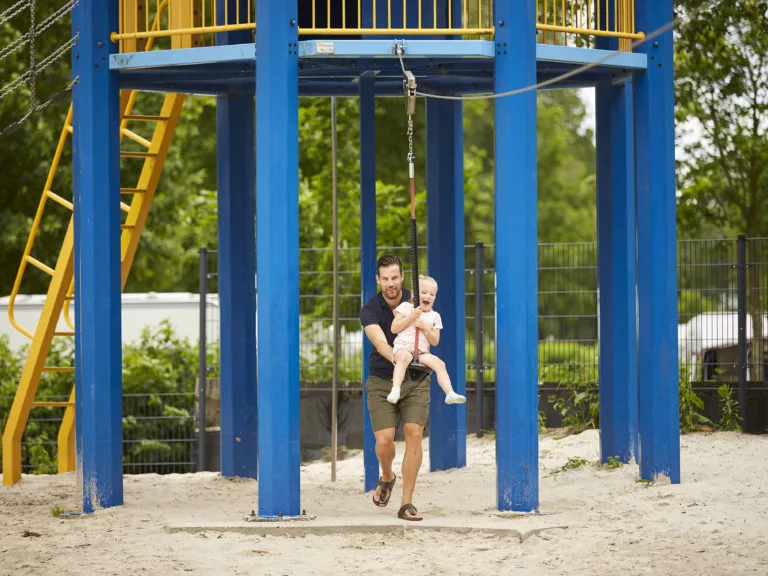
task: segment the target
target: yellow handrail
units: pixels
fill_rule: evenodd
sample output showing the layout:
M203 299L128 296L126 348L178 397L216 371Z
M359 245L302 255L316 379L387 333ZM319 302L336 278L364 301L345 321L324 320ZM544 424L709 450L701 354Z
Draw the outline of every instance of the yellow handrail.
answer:
M540 42L552 44L566 44L570 36L615 38L619 40L618 47L620 51L631 51L632 41L646 37L642 31L635 31L634 0L566 0L530 0L537 2L537 30L541 33ZM611 22L611 10L614 16Z
M544 31L565 33L566 34L576 34L625 39L641 39L645 37L645 33L639 32L635 33L619 32L609 30L589 29L565 26L537 24L537 30Z
M462 21L458 26L453 24L451 2L448 3L448 17L446 25L438 26L437 1L433 0L433 16L425 20L422 4L423 0L418 5L417 23L411 26L407 22L406 12L409 0L402 0L403 19L402 24L393 26L393 0L385 0L387 8L386 27L377 27L376 0L372 0L373 14L373 27L362 27L362 0L357 0L357 18L350 17L348 3L343 0L341 6L341 22L339 26L331 26L332 2L337 0L326 0L324 9L313 0L310 25L299 28L299 35L338 35L342 36L359 35L465 35L492 36L496 30L493 25L492 0L463 0L461 9ZM230 13L226 2L222 14L216 15L216 0L200 0L199 23L192 26L175 26L173 19L169 18L165 28L143 31L135 30L127 31L121 24L121 29L111 34L111 41L116 42L128 40L210 34L256 29L256 23L253 17L249 0L247 14L243 14L239 9ZM325 26L318 26L318 17L325 18ZM187 7L182 2L189 0L178 0L179 7ZM128 0L120 0L123 4Z
M462 0L456 15L461 21L454 26L453 1L447 2L447 22L438 27L438 1L432 0L432 17L423 13L428 0L418 1L414 25L409 25L407 16L408 0L402 0L403 17L392 10L397 0L371 0L372 14L372 26L362 26L362 0L357 0L357 17L351 16L347 0L341 0L340 22L331 22L332 2L340 0L325 0L325 6L313 0L308 26L299 26L299 35L328 36L355 36L359 35L378 36L436 36L451 35L493 37L495 31L492 0ZM619 50L631 50L631 41L644 38L644 33L635 30L634 0L528 0L537 3L537 31L541 33L540 41L547 43L565 43L568 36L619 38ZM168 18L165 27L158 26L146 31L120 29L110 35L112 41L203 35L255 29L257 25L252 16L250 0L247 15L243 15L239 9L233 14L226 9L218 16L216 12L216 0L200 0L200 11L196 12L194 22L188 15L186 0L175 0L177 6L173 13L184 12L186 17ZM608 15L611 1L613 10L613 22L609 23ZM119 0L124 3L137 0Z
M57 168L65 146L67 138L70 132L67 128L72 126L73 109L71 104L66 117L64 128L61 133L44 188L31 229L29 237L23 253L20 266L9 298L8 311L9 319L12 326L29 338L33 339L33 333L23 327L16 321L14 312L15 302L27 264L31 256L31 252L40 224L48 196L47 192L51 190Z

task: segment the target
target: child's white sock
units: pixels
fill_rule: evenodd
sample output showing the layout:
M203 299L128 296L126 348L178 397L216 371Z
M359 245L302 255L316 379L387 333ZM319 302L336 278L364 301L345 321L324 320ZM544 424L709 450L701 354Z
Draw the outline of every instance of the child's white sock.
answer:
M400 397L400 387L398 386L393 386L392 390L387 397L387 401L393 404L395 404L399 401Z
M454 391L450 391L446 396L445 401L446 404L460 404L466 402L466 397L458 394Z

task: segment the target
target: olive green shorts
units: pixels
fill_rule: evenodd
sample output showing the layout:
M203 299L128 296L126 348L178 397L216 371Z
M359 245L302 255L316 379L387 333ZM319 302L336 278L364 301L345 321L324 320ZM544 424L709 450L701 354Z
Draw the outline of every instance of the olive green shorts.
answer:
M429 413L430 387L430 376L418 382L413 382L406 373L406 377L402 384L399 403L393 405L386 399L392 388L392 380L370 375L366 383L368 397L367 402L372 424L373 431L397 427L400 422L407 423L415 423L423 426L427 424Z

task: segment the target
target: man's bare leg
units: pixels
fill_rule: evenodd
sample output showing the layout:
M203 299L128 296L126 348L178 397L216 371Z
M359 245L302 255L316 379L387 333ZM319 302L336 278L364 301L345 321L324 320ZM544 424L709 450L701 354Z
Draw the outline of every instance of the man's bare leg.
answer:
M375 449L378 460L382 470L382 477L383 481L387 482L391 481L394 477L392 466L395 456L395 448L394 444L395 428L387 428L374 432L376 442ZM381 494L381 487L377 485L375 498L379 501Z
M401 506L412 503L413 494L419 470L422 463L422 440L424 427L422 425L413 423L404 423L404 434L406 447L402 467L402 471L403 485ZM416 517L421 517L417 513Z

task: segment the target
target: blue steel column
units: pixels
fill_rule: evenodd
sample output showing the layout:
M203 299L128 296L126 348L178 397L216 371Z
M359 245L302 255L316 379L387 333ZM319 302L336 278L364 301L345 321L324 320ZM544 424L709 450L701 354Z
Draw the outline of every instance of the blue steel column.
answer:
M78 142L78 134L73 130L81 113L81 98L75 85L72 92L73 124L72 146L73 186L73 203L79 202L78 197L80 186L79 170L80 154L80 148ZM80 227L80 211L76 209L73 213L73 269L74 289L73 312L75 321L79 320L79 299L80 293L78 280L81 276L80 236L76 233ZM81 474L84 440L78 416L81 406L78 405L78 398L76 394L75 403L75 425L76 473ZM82 381L81 356L82 344L79 340L79 333L75 329L74 345L75 387ZM80 63L80 45L76 43L73 47L71 53L71 71L72 79L79 79ZM80 4L75 4L72 11L71 27L72 37L76 36L80 27Z
M361 197L361 267L362 301L365 302L377 293L376 272L377 256L376 252L377 236L376 232L375 123L375 77L366 73L360 77L359 97L360 117L360 175ZM367 492L376 488L379 470L379 465L375 451L375 439L367 406L367 391L364 385L368 378L369 356L372 346L367 337L363 336L363 392L364 454L364 491Z
M277 515L294 516L300 513L299 363L299 252L298 201L298 146L297 1L257 0L257 64L256 68L257 223L258 325L258 393L259 475L258 514L263 517Z
M255 119L254 96L253 92L245 94L227 94L217 98L218 246L218 260L220 311L221 386L221 472L223 476L257 477L258 451L256 361L256 295L255 284L256 262L255 216ZM251 42L251 31L217 34L216 45ZM229 0L229 14L236 14L237 0ZM224 16L224 5L220 2L218 6L220 22ZM240 0L241 10L247 9L245 0Z
M536 93L532 91L520 95L496 100L495 175L496 199L496 296L497 434L497 505L499 510L530 511L538 509L538 436L537 223L537 170ZM495 92L509 91L536 83L536 3L526 0L495 0L496 33Z
M651 480L667 476L672 483L680 483L679 400L678 393L676 225L673 58L673 36L671 29L639 49L648 54L648 70L636 73L635 80L638 260L639 328L639 400L640 474L643 479ZM672 0L636 0L636 29L650 32L673 20Z
M465 394L465 289L464 266L463 105L459 102L427 100L426 106L427 152L427 238L429 274L438 281L439 287L436 308L442 316L444 328L441 332L440 342L434 351L445 363L454 388L458 393ZM433 374L431 388L429 448L431 471L466 466L466 405L445 405L444 394Z
M624 463L637 458L637 408L638 400L637 375L635 211L633 102L631 80L615 85L610 77L599 83L596 89L597 131L597 189L598 257L600 312L600 352L599 356L601 460L605 463L611 456L619 456Z
M120 219L119 93L117 74L108 68L109 54L117 52L117 44L110 41L110 33L118 27L117 3L92 0L81 0L73 14L73 26L80 35L75 53L78 64L79 82L73 89L74 108L77 112L73 124L73 141L76 150L74 208L77 217L75 231L77 274L75 285L77 338L75 344L79 367L76 374L76 407L79 451L77 468L82 480L84 512L91 512L97 507L109 507L123 504L122 460L121 304Z

